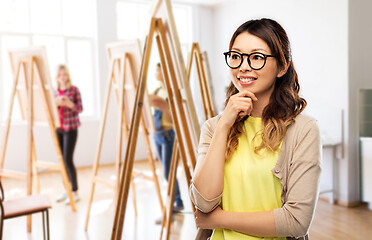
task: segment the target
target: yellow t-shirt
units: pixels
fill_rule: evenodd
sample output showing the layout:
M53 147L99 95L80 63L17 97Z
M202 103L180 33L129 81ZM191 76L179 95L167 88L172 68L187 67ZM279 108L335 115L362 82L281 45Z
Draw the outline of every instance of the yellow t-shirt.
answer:
M269 151L265 148L259 151L259 155L254 153L254 147L259 145L262 141L261 134L257 136L252 143L252 139L261 128L261 118L248 117L244 123L244 132L238 137L239 145L229 160L226 161L224 171L224 185L222 197L222 209L227 211L240 212L254 212L271 210L282 207L281 194L282 186L278 178L273 175L271 170L275 165L278 159L280 151L274 153ZM234 231L226 229L215 229L210 240L236 240L267 239L284 240L287 238L270 238L254 237ZM281 142L280 149L283 146Z

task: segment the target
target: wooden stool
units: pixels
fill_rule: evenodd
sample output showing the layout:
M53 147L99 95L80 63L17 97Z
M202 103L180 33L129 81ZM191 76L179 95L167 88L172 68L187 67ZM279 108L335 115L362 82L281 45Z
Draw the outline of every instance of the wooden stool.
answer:
M48 196L44 195L32 195L12 200L4 201L4 193L1 181L0 180L1 202L0 206L1 208L0 235L0 239L2 239L3 227L3 223L5 219L28 215L40 212L42 213L43 223L43 231L44 239L49 239L49 219L48 210L51 206Z

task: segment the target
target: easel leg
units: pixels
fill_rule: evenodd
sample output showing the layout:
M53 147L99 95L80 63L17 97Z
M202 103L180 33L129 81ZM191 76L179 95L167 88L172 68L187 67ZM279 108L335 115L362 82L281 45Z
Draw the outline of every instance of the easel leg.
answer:
M126 206L128 194L129 186L129 182L131 178L133 167L134 153L137 142L138 133L139 127L139 122L142 110L144 95L146 88L146 83L151 51L152 43L155 27L155 19L152 19L150 28L149 35L146 41L144 54L143 55L140 73L139 81L139 85L136 92L136 97L135 101L134 108L131 120L131 124L127 147L126 152L124 164L122 171L121 178L120 190L118 200L117 208L115 216L113 229L111 239L121 239L122 231L124 222Z
M207 79L204 65L203 61L203 57L200 51L200 48L198 43L196 43L196 60L200 73L199 81L203 99L205 99L203 101L205 104L205 110L206 108L205 117L207 119L213 117L213 109L211 99L208 88Z
M33 96L34 76L33 59L31 56L28 67L29 69L28 73L29 73L27 80L28 78L28 107L27 136L28 134L27 141L27 150L28 148L27 157L27 195L32 195L32 173L33 151L33 143L34 145L33 138ZM27 232L31 232L32 225L31 227L32 222L31 215L27 215Z
M145 115L142 111L141 124L143 135L144 140L146 145L147 153L148 158L153 175L153 176L152 180L155 186L158 197L159 202L161 209L162 213L163 212L164 206L161 194L161 192L158 179L156 172L155 161L153 157L152 150L150 144L149 137L149 133L146 127L145 119L144 121ZM137 88L137 84L134 78L133 67L131 60L131 59L128 53L125 53L125 58L129 64L129 69L131 74L132 84L135 88L136 90Z
M179 119L176 111L176 103L179 110L182 109L182 100L179 95L177 99L178 100L174 101L173 96L172 89L178 89L177 87L176 80L174 76L174 72L173 73L173 78L170 79L173 81L173 88L171 88L170 80L168 74L168 72L163 69L163 76L167 89L174 125L175 123L176 136L179 142L178 146L180 150L181 156L184 160L183 161L185 169L186 179L189 185L192 177L188 174L189 170L187 164L186 155L186 151L184 147L184 140L181 131L180 121L184 128L186 123L186 122ZM160 59L164 67L167 62L171 73L175 70L172 69L171 62L170 53L166 43L166 39L162 39L165 37L162 31L161 24L160 23L159 32L162 37L156 36ZM171 196L171 201L172 199L171 206L166 207L169 209L168 216L172 217L171 216L173 210L173 206L174 196ZM171 189L175 187L175 178L174 174L168 183L170 188ZM167 228L167 238L169 238L170 224L171 218L168 217ZM186 138L191 137L188 135L186 135ZM170 193L174 195L174 188L172 193ZM191 154L191 159L193 156ZM178 157L177 160L178 163Z
M181 131L182 131L185 136L184 139L181 137L179 138L180 144L181 147L186 146L190 160L194 170L196 163L196 153L193 146L190 131L193 128L188 126L187 119L184 117L180 117L188 110L184 108L183 99L179 90L180 89L176 78L175 70L172 64L173 63L169 46L167 38L165 34L165 29L161 20L159 19L157 26L157 30L159 35L159 40L157 39L159 54L163 56L163 60L166 64L162 66L167 66L169 72L170 78L168 78L169 89L167 85L168 97L170 96L169 92L172 92L173 89L175 89L174 94L176 98L175 104L177 105L176 109L175 114L178 120L174 121L179 123L180 131L177 136L181 136ZM184 155L181 150L181 154L184 159L186 159L186 152Z
M176 134L179 142L180 152L184 167L185 171L186 179L188 186L191 184L191 176L187 162L186 153L183 136L181 132L182 131L179 122L178 116L176 112L175 105L177 104L178 109L183 109L182 100L179 95L175 103L172 97L172 89L170 84L170 80L167 72L163 70L163 77L166 83L169 98L171 109L173 119L174 119ZM162 63L169 63L171 62L170 53L169 48L167 48L166 40L164 34L163 29L161 24L159 24L159 31L162 37L157 36L156 39L159 51L159 55ZM191 143L191 137L187 129L184 134L187 141L185 142ZM192 162L195 161L196 163L194 151L190 151L189 154L190 159L195 159L190 161ZM186 128L187 123L181 117L181 125ZM173 82L173 86L176 85L177 90L177 83L175 78L170 78ZM194 206L190 198L191 206L193 207L193 211L195 211ZM169 64L167 66L171 69L170 73L173 70L171 65ZM167 62L165 59L166 56Z
M132 177L131 182L132 196L133 200L133 204L134 208L135 216L137 216L137 212L136 197L135 186L134 181L134 177Z
M120 183L120 171L122 163L122 151L123 131L125 135L126 144L128 140L128 129L127 120L125 112L125 91L126 77L125 72L127 71L127 67L126 62L127 56L125 56L122 62L121 69L121 74L120 78L122 79L120 82L118 95L120 100L119 103L119 125L118 130L119 128L117 155L116 168L116 172L117 179L116 177L115 195L115 199L117 199L119 191ZM132 190L135 216L137 216L137 210L134 179L132 176L130 183ZM118 63L118 64L120 68L120 64Z
M188 56L187 69L188 79L187 77L188 83L190 82L191 70L192 65L194 56L195 47L195 43L193 43L192 46L191 50Z
M49 104L48 103L46 90L43 82L41 82L40 72L35 60L33 58L32 65L33 65L37 75L39 76L38 78L40 82L41 91L42 95L47 118L49 127L52 135L53 142L55 146L56 151L60 169L65 188L69 198L71 207L73 212L77 211L76 210L75 202L73 197L72 192L65 165L60 147L57 137L55 124L54 123L52 119L51 111L52 111Z
M167 227L169 230L172 219L173 208L174 196L175 183L176 179L174 176L175 176L177 169L179 155L179 151L177 139L176 137L174 144L171 161L170 172L169 171L168 183L167 194L166 207L163 212L163 219L161 229L160 239L162 239L163 235L164 228ZM170 235L169 234L169 231L167 230L166 236Z
M156 172L155 161L153 157L151 147L150 145L148 131L147 131L143 117L141 119L141 124L143 133L143 137L145 141L145 143L147 150L147 154L149 162L153 176L153 182L155 186L162 213L164 209L163 199L162 201L162 199L161 192L158 179Z
M200 61L199 55L197 51L198 48L196 43L192 44L196 46L195 52L192 54L195 56L195 60L197 71L199 82L199 87L201 91L201 95L203 106L205 117L207 120L208 118L208 112L207 105L205 97L205 91L203 81L204 80L202 71L202 67Z
M40 182L39 178L38 169L36 161L37 161L36 156L36 152L34 139L33 138L32 151L32 159L33 176L35 177L34 180L33 185L35 189L35 193L38 194L40 193Z
M116 172L115 191L115 199L117 199L119 186L120 186L120 173L122 157L123 133L124 135L125 133L125 140L128 140L128 134L127 125L124 106L125 106L124 92L125 80L125 74L124 74L126 67L125 60L123 60L121 64L118 62L119 67L123 68L122 69L120 78L121 80L119 84L118 85L118 105L119 105L118 109L119 117L118 126L117 147L117 151L115 168Z
M106 124L108 108L110 99L110 95L112 87L113 69L114 64L112 61L110 64L110 70L111 68L108 86L106 93L105 104L103 110L103 118L100 125L100 130L98 140L98 145L93 168L92 181L90 193L89 202L86 217L85 227L85 231L87 231L89 222L90 212L94 194L95 188L96 180L101 152L105 126Z
M167 216L167 221L166 225L167 231L166 236L166 240L169 240L171 224L172 220L173 210L173 206L175 190L177 175L177 169L179 157L178 150L175 156L174 163L174 165L172 170L173 172L172 177L170 180L170 185L169 183L170 191L169 200L169 204Z
M210 114L208 118L214 117L216 115L215 110L213 98L211 89L210 76L210 71L209 69L207 53L205 52L201 53L199 48L201 63L202 61L202 68L205 78L205 83L206 89L207 99L209 106L209 114Z

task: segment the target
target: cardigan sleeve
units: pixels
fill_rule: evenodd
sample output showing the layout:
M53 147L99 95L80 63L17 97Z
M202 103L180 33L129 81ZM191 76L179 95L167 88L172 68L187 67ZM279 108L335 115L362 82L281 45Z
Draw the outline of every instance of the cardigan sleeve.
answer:
M202 127L200 137L198 149L197 161L202 161L205 157L208 151L214 132L217 122L220 116L215 117L210 119L205 122ZM218 206L219 206L221 202L221 198L222 194L213 199L207 199L203 196L200 193L196 188L192 182L189 188L190 197L192 201L197 209L204 213L208 213L214 210Z
M277 235L279 237L299 237L304 236L307 234L314 215L316 205L319 193L319 186L321 170L321 142L319 130L316 120L310 120L304 127L301 132L295 145L292 158L289 167L286 190L286 201L281 208L274 209L273 212Z
M198 210L204 213L208 213L213 211L214 209L220 205L222 193L220 195L213 199L209 200L205 198L202 196L194 185L195 184L191 183L189 190L191 200L195 206Z

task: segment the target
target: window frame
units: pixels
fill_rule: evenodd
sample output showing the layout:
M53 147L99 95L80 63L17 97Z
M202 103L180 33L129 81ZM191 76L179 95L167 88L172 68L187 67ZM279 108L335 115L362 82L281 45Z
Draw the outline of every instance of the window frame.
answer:
M58 37L63 39L64 62L60 64L66 64L69 68L68 55L68 40L81 40L89 42L92 55L91 61L92 79L88 84L93 84L92 91L93 99L90 99L92 105L93 105L92 112L85 115L83 110L81 117L81 121L87 121L98 120L100 111L98 107L99 105L100 94L98 90L99 78L96 70L98 64L97 60L98 53L96 48L97 44L96 33L97 8L96 1L92 1L92 31L91 36L78 36L68 35L63 32L63 18L64 10L62 7L62 0L60 0L61 24L61 33L57 34L49 34L36 32L32 32L31 25L31 6L32 2L28 0L28 31L23 32L15 31L13 32L8 30L6 31L0 30L0 49L3 45L3 38L15 36L26 37L31 46L40 46L38 45L34 45L34 36L47 37ZM4 95L5 91L11 90L12 88L6 90L4 82L9 80L4 79L4 74L0 74L0 125L3 125L7 119L9 109L10 99L6 99ZM51 69L50 75L53 87L56 88L54 71ZM3 57L0 55L0 73L3 73L4 67ZM16 124L23 122L23 120L19 118L11 120ZM84 101L84 96L82 96L83 101L83 105L87 105L87 101ZM13 86L14 76L12 76L12 82L11 86ZM84 89L84 85L80 86L76 86ZM14 105L13 104L13 109L19 107ZM7 51L1 54L7 55ZM47 51L48 60L50 58Z

